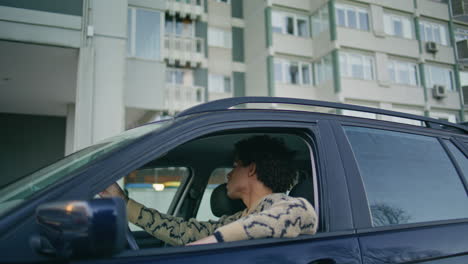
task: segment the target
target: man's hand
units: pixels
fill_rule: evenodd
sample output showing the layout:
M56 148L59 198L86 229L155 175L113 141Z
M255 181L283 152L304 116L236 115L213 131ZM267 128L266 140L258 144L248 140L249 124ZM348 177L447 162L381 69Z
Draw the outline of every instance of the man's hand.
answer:
M198 245L207 244L216 243L218 242L216 238L212 235L204 238L191 243L186 244L187 246Z

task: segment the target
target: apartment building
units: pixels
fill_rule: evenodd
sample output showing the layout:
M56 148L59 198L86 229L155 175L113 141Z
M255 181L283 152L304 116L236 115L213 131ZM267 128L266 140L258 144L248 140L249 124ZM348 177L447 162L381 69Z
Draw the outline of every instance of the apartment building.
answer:
M202 102L234 96L252 95L292 97L350 103L434 117L456 122L468 119L468 112L464 111L463 87L468 84L468 52L463 53L468 37L468 25L463 18L463 0L453 2L454 17L447 1L425 0L137 0L43 0L39 1L17 0L0 0L0 120L7 127L0 132L0 162L7 175L22 175L63 156L125 130L179 111ZM386 119L417 124L413 121L368 114L342 111L347 114L371 118Z
M0 0L0 118L6 129L0 132L1 144L0 159L6 175L20 176L66 155L130 128L170 115L205 101L245 94L244 33L242 0L71 0L67 1L53 0L34 1L20 0ZM9 179L1 179L0 184L6 183Z
M362 0L358 1L336 0L301 1L297 0L270 0L268 1L244 1L246 35L247 95L264 95L294 97L342 102L429 116L456 122L465 119L463 98L460 89L459 69L457 65L453 21L448 3L444 1L420 0L411 1L405 0ZM371 118L388 119L386 117L369 114L347 112L351 114ZM414 123L414 121L391 118L403 122Z

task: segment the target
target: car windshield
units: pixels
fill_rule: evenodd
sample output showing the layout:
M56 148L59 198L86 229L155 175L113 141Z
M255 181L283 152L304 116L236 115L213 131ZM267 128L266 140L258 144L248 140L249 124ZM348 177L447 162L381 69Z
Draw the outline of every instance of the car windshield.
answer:
M26 201L33 195L54 183L66 177L76 170L85 166L98 158L111 151L128 144L138 138L149 133L160 129L167 126L172 121L164 121L150 124L126 131L116 136L104 140L84 149L70 155L25 177L24 177L13 183L0 189L0 216L17 205Z

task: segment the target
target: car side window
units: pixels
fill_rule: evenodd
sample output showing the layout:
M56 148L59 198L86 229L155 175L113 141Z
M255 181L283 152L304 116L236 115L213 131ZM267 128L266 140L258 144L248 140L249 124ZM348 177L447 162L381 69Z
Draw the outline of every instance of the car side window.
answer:
M196 219L200 221L216 220L219 218L212 214L210 199L211 199L211 195L214 189L221 184L226 183L226 175L230 172L232 168L217 168L211 174L201 202L197 214Z
M358 127L346 126L344 130L350 143L363 180L372 217L373 227L401 224L463 218L468 217L468 198L460 177L444 149L437 138L398 132Z
M468 182L468 160L466 156L451 142L448 140L444 140L445 143L454 157L457 163L461 169L463 174L464 179L465 177L466 182Z
M189 176L190 170L185 167L168 167L164 168L149 168L138 170L132 173L124 178L124 189L127 191L130 198L150 208L153 208L161 212L166 213L179 187ZM130 224L132 230L142 230L140 227Z

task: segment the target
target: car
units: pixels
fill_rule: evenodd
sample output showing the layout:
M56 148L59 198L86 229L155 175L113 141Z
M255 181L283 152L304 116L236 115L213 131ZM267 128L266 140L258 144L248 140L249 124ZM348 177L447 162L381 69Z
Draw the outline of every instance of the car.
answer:
M279 263L468 263L468 128L436 119L385 110L338 103L288 98L262 97L236 97L209 102L181 112L174 118L144 125L88 147L0 189L0 262L40 262L63 261L74 263ZM211 219L240 210L230 201L226 201L222 189L226 173L231 168L233 145L237 141L254 135L267 135L280 138L296 153L293 164L296 169L297 184L289 194L307 198L315 208L319 221L318 232L313 235L301 235L295 238L270 238L193 246L170 246L134 226L128 228L124 202L120 199L98 199L98 193L117 180L124 186L130 197L163 212L184 218ZM343 110L371 113L384 117L380 120L340 115ZM389 121L404 119L420 122L421 126Z

